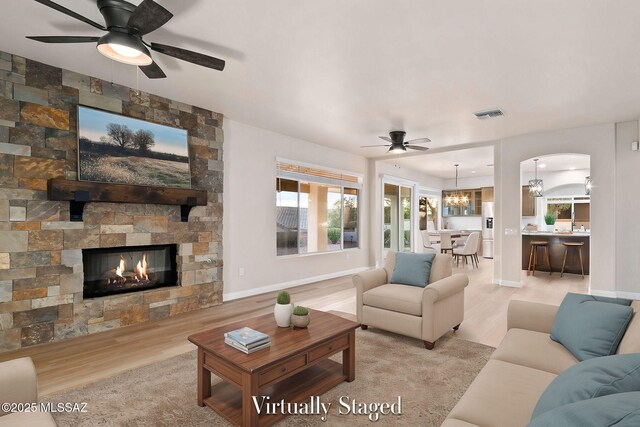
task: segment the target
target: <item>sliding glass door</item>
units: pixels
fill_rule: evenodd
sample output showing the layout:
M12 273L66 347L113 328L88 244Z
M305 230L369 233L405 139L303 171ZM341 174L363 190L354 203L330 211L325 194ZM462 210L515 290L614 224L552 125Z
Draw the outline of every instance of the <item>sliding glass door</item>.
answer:
M389 183L383 183L383 249L386 256L386 251L411 251L412 247L412 230L413 226L412 221L412 188L400 185Z

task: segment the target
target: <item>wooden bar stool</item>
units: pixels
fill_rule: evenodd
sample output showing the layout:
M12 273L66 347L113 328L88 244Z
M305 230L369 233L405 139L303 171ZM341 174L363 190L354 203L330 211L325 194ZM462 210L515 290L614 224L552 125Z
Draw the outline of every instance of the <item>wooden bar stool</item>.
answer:
M549 249L547 241L531 241L530 244L531 248L527 275L531 274L535 276L535 269L537 264L538 258L538 250L541 246L546 254L547 266L549 270L550 276L552 273L550 262L550 256Z
M568 252L570 248L574 248L578 249L579 257L580 261L581 273L582 278L584 278L584 270L582 253L582 249L584 245L584 242L563 242L563 246L565 246L565 251L563 263L561 271L561 278L565 268L567 257Z

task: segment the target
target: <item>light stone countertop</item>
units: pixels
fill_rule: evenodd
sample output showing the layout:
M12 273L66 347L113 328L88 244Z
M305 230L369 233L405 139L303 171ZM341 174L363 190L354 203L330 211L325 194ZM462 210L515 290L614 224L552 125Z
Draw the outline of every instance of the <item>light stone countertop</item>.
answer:
M569 237L590 237L590 232L585 232L575 231L571 234L565 233L552 232L542 231L522 231L521 233L522 235L539 236L546 236Z

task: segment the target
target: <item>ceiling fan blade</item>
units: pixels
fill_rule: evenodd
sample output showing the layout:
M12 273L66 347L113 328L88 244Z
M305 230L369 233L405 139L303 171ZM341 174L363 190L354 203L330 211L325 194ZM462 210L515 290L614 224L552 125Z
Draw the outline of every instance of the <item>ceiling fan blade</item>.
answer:
M128 20L127 27L134 29L141 35L144 35L154 31L166 24L173 16L173 14L160 5L151 0L145 0L139 4Z
M166 74L163 71L157 64L156 62L153 62L149 65L145 66L141 66L139 67L142 72L150 79L153 79L166 78Z
M408 141L404 142L407 144L418 144L431 142L432 141L428 138L418 138Z
M390 138L386 136L379 136L379 138L389 142L393 144L393 140Z
M389 147L390 145L383 144L380 144L376 145L371 145L359 146L362 148L380 147Z
M225 61L217 58L195 52L180 48L156 43L151 43L150 46L152 50L166 55L202 66L222 71L225 66Z
M45 43L80 43L97 42L99 39L99 37L75 36L26 36L26 38L37 41Z
M429 149L428 147L424 147L420 146L412 145L405 144L405 147L409 149L420 151L428 151Z
M65 7L53 2L49 0L34 0L41 4L49 7L60 12L86 23L96 28L104 31L106 28L102 25L73 11Z

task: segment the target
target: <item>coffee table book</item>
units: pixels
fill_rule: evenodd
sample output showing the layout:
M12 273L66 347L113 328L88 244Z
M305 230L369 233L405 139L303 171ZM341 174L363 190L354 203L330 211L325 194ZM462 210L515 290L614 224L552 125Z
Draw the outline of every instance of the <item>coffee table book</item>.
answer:
M248 346L248 345L267 340L270 338L267 334L260 332L248 327L242 327L242 328L230 331L225 333L224 336L233 340L243 345Z
M355 330L360 324L325 312L310 310L313 321L308 328L302 329L279 328L272 313L191 335L188 339L198 347L197 378L197 402L199 406L208 406L236 426L263 427L272 425L286 416L280 413L270 415L257 413L252 401L252 396L270 396L270 400L296 403L307 402L311 396L321 395L344 381L352 382L355 378ZM259 330L270 337L272 343L268 348L246 355L225 343L224 333L244 326ZM342 364L329 358L338 353L342 353ZM212 373L223 380L211 385Z
M256 345L249 346L245 346L227 337L225 339L225 343L234 348L247 354L249 354L259 350L264 349L270 346L271 344L270 340L264 341L266 342L261 342Z

